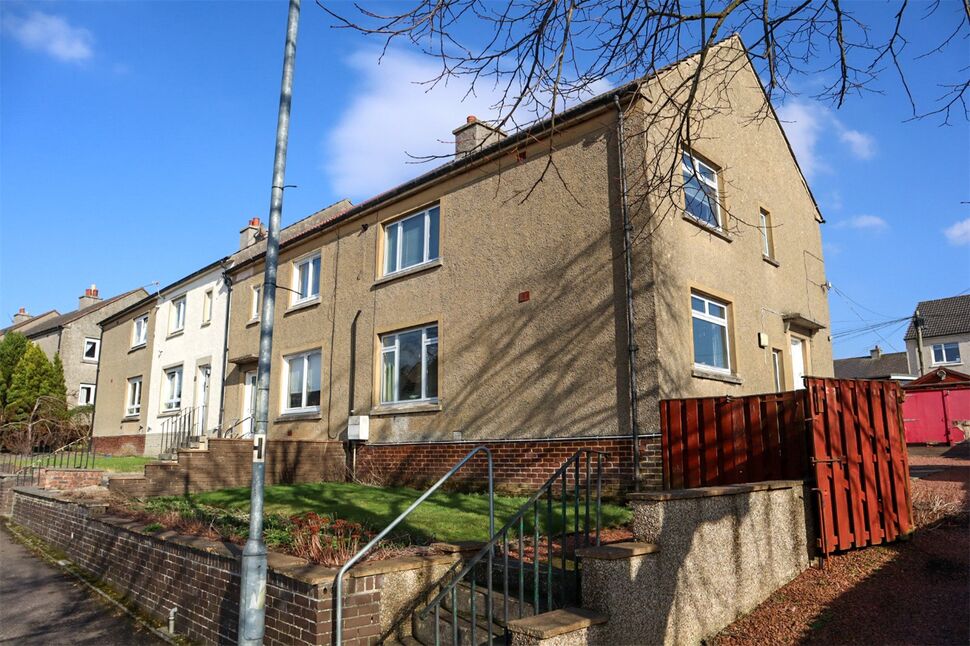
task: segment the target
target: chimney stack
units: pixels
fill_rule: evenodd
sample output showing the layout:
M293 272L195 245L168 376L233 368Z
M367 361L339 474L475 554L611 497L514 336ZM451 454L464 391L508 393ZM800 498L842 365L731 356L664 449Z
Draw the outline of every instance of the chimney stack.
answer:
M92 283L90 287L86 289L84 294L79 299L78 309L82 309L99 302L102 300L99 296L99 292L95 284Z
M261 224L260 218L256 217L250 219L248 225L240 231L240 250L246 249L262 239L265 235L265 230Z
M27 312L25 308L21 307L17 313L12 317L14 325L19 324L32 318Z
M504 139L507 135L499 129L480 121L473 115L468 115L466 123L453 131L455 138L455 158L459 159L470 154L477 152L483 148Z
M870 358L874 360L879 359L882 353L881 348L877 345L870 350Z

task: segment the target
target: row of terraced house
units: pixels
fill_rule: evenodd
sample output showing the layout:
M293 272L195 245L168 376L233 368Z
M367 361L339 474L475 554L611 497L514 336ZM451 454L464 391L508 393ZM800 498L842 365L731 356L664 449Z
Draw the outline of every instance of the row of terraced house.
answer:
M738 39L730 39L713 51L711 72L700 87L728 105L695 125L690 146L671 146L650 134L665 109L665 85L675 85L693 70L693 58L570 108L556 117L508 135L473 116L455 130L455 159L357 205L343 200L282 229L271 378L268 442L306 460L318 459L312 447L327 446L328 465L318 475L414 483L438 476L470 447L485 442L501 458L500 479L525 482L579 447L600 446L612 454L618 474L632 474L633 436L638 435L641 476L649 485L659 483L658 403L662 398L761 393L799 388L804 375L832 376L832 356L821 228L824 221L775 113L752 122L766 96ZM155 292L132 299L100 320L94 435L97 452L176 456L220 443L245 444L252 433L266 231L255 217L241 231L239 248ZM664 164L676 169L675 191L642 190L644 172ZM167 446L166 431L191 418L189 445Z

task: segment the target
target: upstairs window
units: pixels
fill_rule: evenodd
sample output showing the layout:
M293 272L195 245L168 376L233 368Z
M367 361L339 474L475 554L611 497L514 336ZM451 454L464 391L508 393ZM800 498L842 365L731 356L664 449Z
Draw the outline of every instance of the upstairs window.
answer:
M691 299L694 359L695 367L723 372L730 372L728 323L727 318L727 304L693 293Z
M762 247L762 252L764 257L770 259L774 259L773 236L772 231L771 214L767 211L761 208L759 220L759 229L761 237Z
M436 206L386 225L384 229L384 274L388 275L430 262L439 258L439 207Z
M186 308L186 298L183 296L174 300L173 300L171 304L170 327L169 331L172 333L178 332L183 330L185 326Z
M132 343L132 347L137 347L146 344L147 340L148 322L149 318L148 315L144 315L134 320L133 324Z
M319 287L321 258L319 254L299 260L294 263L294 273L295 281L293 299L293 304L297 304L317 298L319 295Z
M286 367L286 382L284 408L284 412L315 412L319 410L321 398L321 352L317 350L285 357Z
M213 289L205 290L203 297L202 320L203 325L207 324L211 322L213 301Z
M436 324L427 327L403 331L381 336L381 358L382 366L381 403L399 403L421 401L435 401L438 396L438 328Z
M183 376L183 371L182 366L165 369L165 381L163 385L163 411L173 411L181 408L181 403Z
M99 357L100 340L95 338L85 338L84 343L83 355L82 358L84 362L88 362L90 363L98 361Z
M719 187L717 171L705 163L685 151L682 156L682 166L684 186L685 209L688 214L702 223L713 228L722 228L719 204Z
M140 414L142 386L142 378L140 377L133 377L128 379L128 383L126 403L126 416L136 416Z
M957 364L961 362L959 347L957 341L948 343L934 344L932 347L933 361L933 365L952 364Z
M252 286L251 301L251 305L250 309L251 313L251 320L254 320L258 318L260 314L261 302L261 293L262 285L258 284Z

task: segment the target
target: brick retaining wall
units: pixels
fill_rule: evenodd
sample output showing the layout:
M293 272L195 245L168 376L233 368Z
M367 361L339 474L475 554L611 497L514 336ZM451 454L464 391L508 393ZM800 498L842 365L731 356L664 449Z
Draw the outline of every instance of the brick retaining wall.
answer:
M38 486L43 489L71 490L100 485L105 471L98 469L64 469L40 468L38 474Z
M140 456L144 454L145 448L145 434L132 434L128 435L108 436L93 436L93 449L95 453L116 456Z
M160 621L167 622L170 608L176 607L176 632L205 643L236 644L239 584L238 546L167 533L146 536L143 524L119 518L96 517L91 509L61 499L58 495L36 489L17 489L14 494L13 519L65 554L81 568L104 581ZM335 569L309 565L295 558L271 553L267 585L265 644L331 645L332 582ZM381 592L384 574L351 575L346 582L344 644L377 644L381 630L380 621Z
M633 477L632 438L626 437L581 439L574 438L520 441L470 441L403 444L364 444L357 449L355 478L362 482L390 485L403 485L423 488L437 480L470 451L480 445L488 446L493 454L496 489L511 493L533 491L543 484L568 458L581 448L593 448L610 454L603 464L603 491L615 493L632 489ZM659 437L641 439L641 480L646 489L660 489L662 482L662 469ZM474 459L452 478L456 486L483 489L487 472L486 461L484 457Z

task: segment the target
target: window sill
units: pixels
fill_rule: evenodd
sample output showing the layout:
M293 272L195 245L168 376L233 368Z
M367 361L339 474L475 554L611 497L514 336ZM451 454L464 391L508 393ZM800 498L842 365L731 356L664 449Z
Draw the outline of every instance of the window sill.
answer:
M126 415L122 418L122 422L126 422L139 421L140 417L140 413L138 414L132 414Z
M169 339L180 336L184 334L184 328L180 329L172 332L167 335L166 340Z
M442 410L441 401L427 401L425 402L390 404L382 404L372 409L369 413L370 416L388 416L430 412L438 412Z
M943 368L962 365L960 364L964 363L960 360L955 361L936 363L931 363L930 366L932 368Z
M146 348L148 342L144 342L137 345L131 347L128 351L130 353Z
M407 268L403 270L382 276L375 280L372 287L375 287L410 276L435 269L442 265L441 259L439 258L434 260Z
M293 312L311 308L320 305L320 299L318 295L317 297L303 301L290 305L284 313L285 316Z
M307 411L284 413L274 419L274 423L278 423L294 421L318 421L322 419L321 411L317 410L312 411Z
M700 229L727 242L733 242L733 236L723 229L714 227L688 214L683 214L682 218Z
M763 261L775 267L780 267L780 263L775 259L771 257L767 256L763 256Z
M178 415L182 412L180 408L178 409L173 409L159 412L157 416L160 418L169 417L173 417Z
M210 321L203 322L200 326L202 328L208 327L211 323L211 319Z
M692 371L692 377L701 379L714 380L737 385L741 385L743 383L742 379L734 374L728 373L724 373L712 370L707 370L702 368L694 367Z
M82 363L93 365L97 365L98 364L98 360L94 359L82 359Z
M257 318L253 318L246 322L245 326L247 327L251 327L259 323L261 319Z

